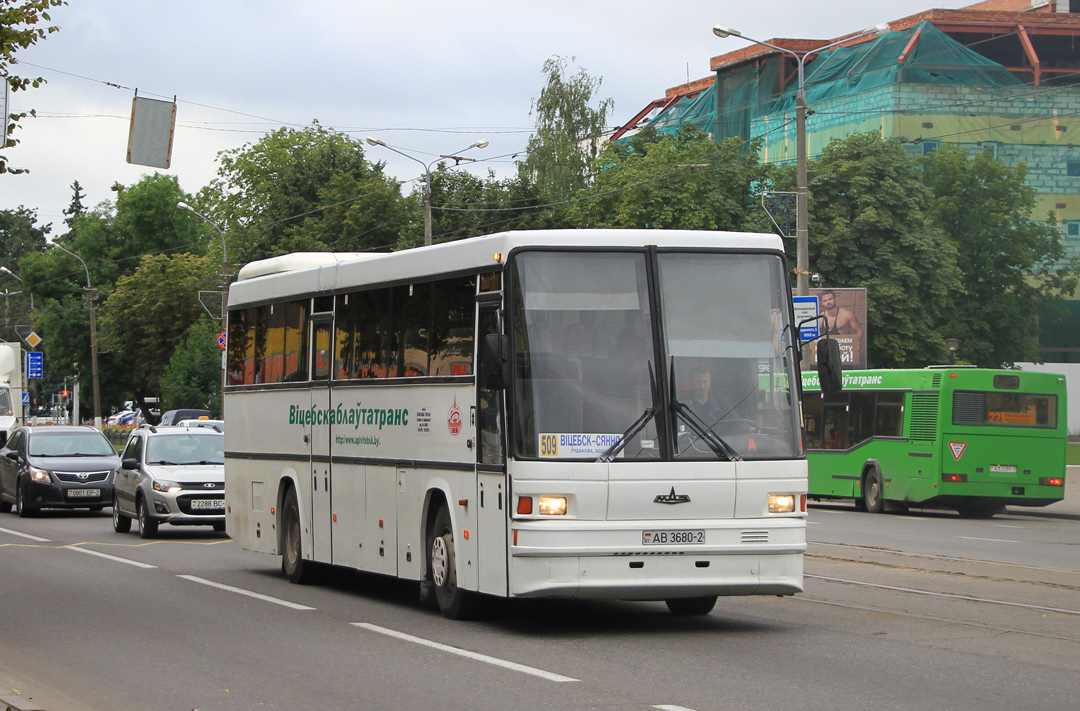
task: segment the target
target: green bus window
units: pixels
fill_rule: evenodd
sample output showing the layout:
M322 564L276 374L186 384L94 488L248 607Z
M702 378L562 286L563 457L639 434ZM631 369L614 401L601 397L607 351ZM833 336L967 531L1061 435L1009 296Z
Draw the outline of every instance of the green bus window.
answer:
M874 435L874 423L876 396L873 392L856 392L850 394L851 402L847 435L847 446L852 447Z
M905 394L901 392L882 392L878 394L877 411L874 427L874 437L903 437L903 409Z
M820 392L804 392L803 410L805 439L805 449L822 449L822 423L821 419L822 411L822 401Z
M848 412L849 406L847 393L839 393L832 396L827 395L824 402L823 413L822 448L832 450L847 449Z

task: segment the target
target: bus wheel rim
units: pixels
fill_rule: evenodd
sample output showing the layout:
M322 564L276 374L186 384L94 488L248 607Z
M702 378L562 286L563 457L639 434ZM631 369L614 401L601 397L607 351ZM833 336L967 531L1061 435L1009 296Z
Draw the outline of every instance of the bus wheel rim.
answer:
M431 561L432 559L432 574L435 585L441 587L445 585L447 580L448 556L444 537L440 536L433 539Z

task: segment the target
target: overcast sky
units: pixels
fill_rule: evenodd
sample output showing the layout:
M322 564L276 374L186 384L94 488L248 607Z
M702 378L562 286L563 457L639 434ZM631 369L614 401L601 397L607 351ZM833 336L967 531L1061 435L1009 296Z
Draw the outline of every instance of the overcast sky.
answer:
M930 9L965 7L975 0L767 0L755 2L724 0L546 0L526 3L513 0L402 1L330 0L69 0L70 6L52 10L52 19L62 30L17 55L16 75L45 77L47 86L11 95L11 111L36 109L38 117L21 120L18 146L5 152L12 166L30 168L29 175L0 175L0 209L37 208L39 224L53 223L60 228L74 179L83 185L88 208L113 197L112 183L131 184L156 169L126 163L130 111L135 90L145 97L177 100L177 125L169 170L192 195L216 176L218 152L256 142L265 132L284 126L303 127L315 121L361 140L371 134L427 163L485 137L491 145L466 154L484 160L468 168L482 175L491 167L501 176L511 173L514 154L524 149L532 128L531 103L543 86L542 65L552 55L577 58L571 66L603 80L598 96L615 100L609 124L621 125L668 88L709 75L709 58L746 45L742 39L716 39L710 28L720 22L760 40L782 37L831 38ZM406 182L423 173L420 165L379 147L367 148L368 159L386 161L388 172Z

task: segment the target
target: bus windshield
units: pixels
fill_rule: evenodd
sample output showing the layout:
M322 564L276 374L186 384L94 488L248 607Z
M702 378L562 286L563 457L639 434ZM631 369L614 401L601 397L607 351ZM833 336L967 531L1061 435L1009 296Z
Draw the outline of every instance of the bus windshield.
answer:
M782 301L788 292L781 259L775 255L708 252L661 252L657 255L658 295L650 294L649 255L644 252L578 252L538 251L518 253L510 265L514 275L511 302L515 371L513 400L515 452L523 457L596 460L618 443L616 460L697 459L764 459L800 456L796 425L793 352L790 348L789 306ZM657 323L661 324L666 338L658 349ZM659 304L659 318L654 318L653 304Z

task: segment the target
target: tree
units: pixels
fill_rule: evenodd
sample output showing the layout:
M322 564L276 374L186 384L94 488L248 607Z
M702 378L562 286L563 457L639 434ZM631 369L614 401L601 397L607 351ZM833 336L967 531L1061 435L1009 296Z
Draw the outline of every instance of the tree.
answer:
M382 165L366 162L362 145L348 136L328 130L316 122L302 130L283 128L267 134L256 143L219 154L218 178L200 192L198 203L205 206L210 216L224 227L233 260L242 263L294 251L362 249L396 242L401 198L397 183L383 175Z
M740 140L731 138L718 147L702 130L686 124L675 134L665 134L648 129L634 136L627 145L609 144L596 163L602 167L594 184L579 194L578 199L568 210L568 221L578 227L728 230L761 229L760 186L766 184L772 169L759 163L756 142L745 148Z
M810 264L822 277L822 285L834 288L863 287L868 289L868 363L875 368L909 367L945 362L948 354L943 338L953 335L941 330L952 296L960 286L956 247L928 218L930 197L916 163L897 141L884 141L875 133L866 133L831 142L820 159L809 165L810 209Z
M538 98L533 101L531 113L535 116L536 133L530 137L527 146L528 155L519 165L519 175L537 185L545 200L552 201L566 200L589 183L593 163L599 153L601 137L606 127L607 114L614 104L611 98L601 100L596 107L590 106L602 82L601 78L593 78L582 68L573 76L567 76L567 59L555 55L544 63L542 72L547 81Z
M176 347L160 378L162 411L183 408L205 408L214 413L221 413L221 392L222 378L221 351L217 343L219 324L203 315L190 326Z
M207 258L189 254L173 255L145 255L133 275L120 277L100 312L99 325L99 338L104 349L123 359L128 369L125 379L130 391L142 402L147 395L159 393L161 377L175 350L189 329L204 313L198 298L198 291L213 288L217 281L215 265Z
M1077 265L1057 266L1065 254L1059 231L1051 216L1045 223L1030 219L1036 207L1037 190L1025 183L1026 164L1009 167L986 151L971 157L960 147L945 145L926 160L925 181L932 192L929 214L955 247L962 276L959 289L952 299L943 330L947 336L961 339L961 353L965 361L987 367L1008 366L1020 360L1038 360L1038 316L1053 316L1056 302L1072 293L1077 284Z
M62 211L65 216L64 222L68 226L69 230L74 228L74 224L77 219L86 213L86 208L81 201L86 197L82 187L78 180L75 180L70 187L71 187L73 195L68 207Z
M40 21L51 22L48 9L68 4L63 0L0 0L0 79L6 82L12 93L38 87L46 81L42 77L33 78L21 77L10 72L9 66L18 63L14 56L17 50L29 48L51 33L59 31L59 26L39 26ZM28 115L34 115L34 110L0 116L4 130L0 132L0 150L15 147L19 141L12 136L18 121ZM26 169L11 168L4 155L0 153L0 173L24 173Z

